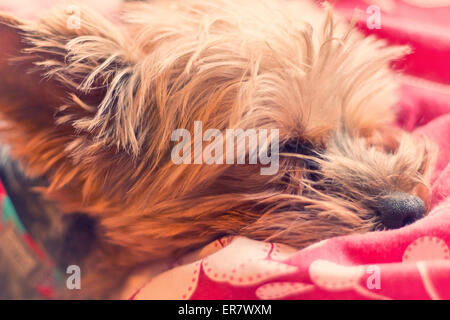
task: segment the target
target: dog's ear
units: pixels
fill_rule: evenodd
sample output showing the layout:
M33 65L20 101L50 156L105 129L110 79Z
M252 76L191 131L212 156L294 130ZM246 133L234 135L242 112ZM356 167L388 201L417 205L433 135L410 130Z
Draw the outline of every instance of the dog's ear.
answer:
M114 157L115 164L122 163L125 170L131 163L130 159L138 156L143 140L140 136L140 115L132 99L136 94L138 79L132 79L134 62L129 53L130 48L125 31L100 15L85 9L80 9L79 15L74 17L64 8L35 23L22 21L8 14L0 13L0 114L2 139L11 146L12 154L21 159L28 174L49 176L52 185L50 189L60 188L69 183L87 193L107 177L113 176L108 165ZM72 22L73 17L81 20Z
M24 125L31 124L38 124L44 126L49 124L52 119L47 116L53 106L55 108L55 101L56 91L60 89L46 82L40 83L39 75L31 75L30 72L33 66L33 60L24 58L27 56L23 53L27 46L24 41L21 27L26 25L24 22L8 14L0 14L0 104L4 120L10 120ZM33 107L37 104L41 105L38 107ZM45 112L42 108L46 108Z

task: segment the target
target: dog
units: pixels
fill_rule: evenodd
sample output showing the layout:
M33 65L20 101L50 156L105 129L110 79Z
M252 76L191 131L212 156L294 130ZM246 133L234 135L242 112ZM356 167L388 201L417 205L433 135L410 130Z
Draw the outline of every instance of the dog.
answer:
M63 7L36 22L27 22L4 13L0 17L0 95L1 139L29 178L44 178L48 182L34 188L64 213L80 212L96 221L94 249L80 261L84 275L83 294L87 297L110 297L130 271L146 262L175 258L225 235L239 235L258 240L278 242L301 248L330 237L404 227L423 217L429 209L429 178L432 165L432 147L424 138L412 135L394 126L398 101L396 74L389 65L408 53L408 48L387 46L383 41L363 36L352 26L335 17L330 8L322 9L310 1L254 0L185 0L140 2L125 5L120 18L108 19L87 8L80 8L80 24L74 28L66 22L70 18ZM194 122L201 122L204 130L225 133L227 129L256 130L277 130L279 165L276 174L261 175L262 163L174 163L171 155L177 142L172 139L173 132L181 129L194 134ZM249 160L253 151L249 141L245 148L244 160ZM265 142L265 146L275 145L271 135Z

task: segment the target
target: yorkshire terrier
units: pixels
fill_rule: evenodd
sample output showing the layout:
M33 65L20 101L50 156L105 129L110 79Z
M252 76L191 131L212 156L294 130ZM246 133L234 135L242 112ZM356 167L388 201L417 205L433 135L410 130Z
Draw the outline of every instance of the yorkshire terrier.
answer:
M64 7L37 22L27 22L3 13L0 17L0 109L2 142L10 148L11 157L18 160L28 177L46 179L37 190L65 213L79 212L96 221L93 250L81 262L86 278L82 291L89 297L107 297L130 270L146 262L177 257L225 235L239 235L258 240L278 242L300 248L330 237L403 227L425 216L429 206L428 179L432 160L429 143L394 126L398 84L389 65L409 52L406 47L391 47L372 37L363 37L353 26L334 18L331 9L323 10L310 1L254 0L182 0L126 3L120 18L109 19L82 7L79 24L71 25ZM195 122L201 122L203 129L225 134L227 130L277 130L280 149L268 153L279 158L278 170L271 175L261 173L266 164L250 162L254 150L248 141L241 163L195 161L195 153L186 162L174 163L172 153L177 144L172 133L181 129L194 135ZM203 143L203 152L210 144L218 147L218 139ZM272 134L265 141L265 147L274 143ZM214 154L224 159L226 154Z

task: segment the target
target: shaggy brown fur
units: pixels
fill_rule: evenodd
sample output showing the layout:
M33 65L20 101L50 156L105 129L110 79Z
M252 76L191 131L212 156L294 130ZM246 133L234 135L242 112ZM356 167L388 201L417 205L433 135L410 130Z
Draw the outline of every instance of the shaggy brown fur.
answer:
M300 248L329 237L382 229L377 210L379 200L399 191L418 195L427 203L426 178L430 160L425 143L389 126L395 117L396 84L389 68L389 62L405 54L406 48L390 47L371 37L363 37L344 23L336 23L329 11L323 12L304 1L293 2L250 0L184 0L132 4L126 6L119 22L112 22L87 9L82 9L81 29L67 29L67 14L59 10L36 23L21 21L5 14L1 15L0 90L0 113L2 120L2 137L30 176L45 176L51 183L40 191L58 203L63 211L87 213L99 220L101 239L87 269L95 281L102 273L113 280L143 262L177 256L224 235L241 235L260 240L281 242ZM205 129L279 129L281 149L279 173L272 176L260 175L260 165L175 165L169 157L174 143L170 141L172 132L180 127L193 131L193 122L201 120ZM84 283L85 293L94 294L95 290Z

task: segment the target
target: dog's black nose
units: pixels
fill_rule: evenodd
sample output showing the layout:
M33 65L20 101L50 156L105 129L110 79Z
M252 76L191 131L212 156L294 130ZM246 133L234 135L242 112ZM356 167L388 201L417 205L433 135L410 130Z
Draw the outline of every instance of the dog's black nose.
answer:
M382 198L378 204L378 208L382 224L388 229L394 229L403 227L416 221L424 216L426 209L424 202L419 197L404 193L396 193L386 197Z

